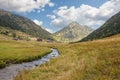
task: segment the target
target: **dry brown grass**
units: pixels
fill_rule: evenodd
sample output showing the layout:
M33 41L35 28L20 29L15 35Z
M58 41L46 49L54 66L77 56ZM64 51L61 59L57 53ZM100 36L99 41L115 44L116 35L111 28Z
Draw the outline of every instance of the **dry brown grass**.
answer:
M89 42L85 42L72 44L58 45L54 44L54 47L58 48L58 49L61 53L61 54L57 59L53 59L49 62L38 67L32 70L28 71L24 71L19 74L15 79L16 80L119 80L120 78L120 35L116 35L118 36L113 36L113 37L100 40L93 41ZM48 45L51 46L53 45Z

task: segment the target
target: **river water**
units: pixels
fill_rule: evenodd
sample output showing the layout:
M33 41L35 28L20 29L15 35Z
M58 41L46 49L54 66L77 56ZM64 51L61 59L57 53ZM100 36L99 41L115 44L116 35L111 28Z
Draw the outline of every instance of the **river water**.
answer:
M35 67L40 65L43 64L48 61L52 58L55 58L59 56L59 53L57 49L52 49L51 48L52 52L45 56L40 59L30 62L27 62L19 64L13 64L6 67L2 69L0 69L0 80L14 80L14 78L20 71L25 70L34 69Z

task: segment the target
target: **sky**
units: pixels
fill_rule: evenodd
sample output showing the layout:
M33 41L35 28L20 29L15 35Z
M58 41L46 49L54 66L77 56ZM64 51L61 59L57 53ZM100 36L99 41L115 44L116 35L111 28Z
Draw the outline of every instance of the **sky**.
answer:
M120 11L120 0L0 0L0 9L3 9L12 12L12 13L20 15L28 18L35 22L38 25L43 26L41 27L52 33L56 32L65 27L69 24L74 21L78 22L81 25L85 25L95 29L99 28L102 25L112 16Z

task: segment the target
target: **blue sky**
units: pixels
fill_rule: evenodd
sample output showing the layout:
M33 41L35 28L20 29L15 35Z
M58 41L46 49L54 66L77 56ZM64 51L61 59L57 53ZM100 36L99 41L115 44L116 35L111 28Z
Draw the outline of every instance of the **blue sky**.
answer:
M120 0L11 0L1 0L0 3L1 4L4 3L9 6L1 5L0 6L0 8L3 9L7 10L19 15L24 16L32 20L37 24L39 25L43 25L41 26L51 32L55 32L61 29L67 25L71 22L73 21L77 21L78 23L82 25L86 25L91 27L95 29L99 27L109 18L113 15L120 11ZM114 6L115 5L117 6Z

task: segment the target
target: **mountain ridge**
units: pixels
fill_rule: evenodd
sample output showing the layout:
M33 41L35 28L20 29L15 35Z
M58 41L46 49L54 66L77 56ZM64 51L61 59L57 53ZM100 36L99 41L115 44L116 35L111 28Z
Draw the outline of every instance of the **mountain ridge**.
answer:
M14 30L17 30L25 33L29 35L31 35L37 37L48 39L52 37L50 35L52 34L42 28L41 27L41 26L36 25L33 21L25 17L18 15L12 13L7 11L1 10L0 11L0 26L4 27L8 27Z
M53 34L53 36L56 41L63 42L73 42L77 41L81 39L87 35L91 32L93 31L93 29L86 26L83 26L78 23L74 21L72 22L67 26L65 27L61 30Z
M119 34L120 32L120 12L118 12L118 13L114 15L104 23L101 27L94 31L86 37L79 41L82 41L80 42L85 41L89 41L97 39L99 39L111 36L117 34Z

